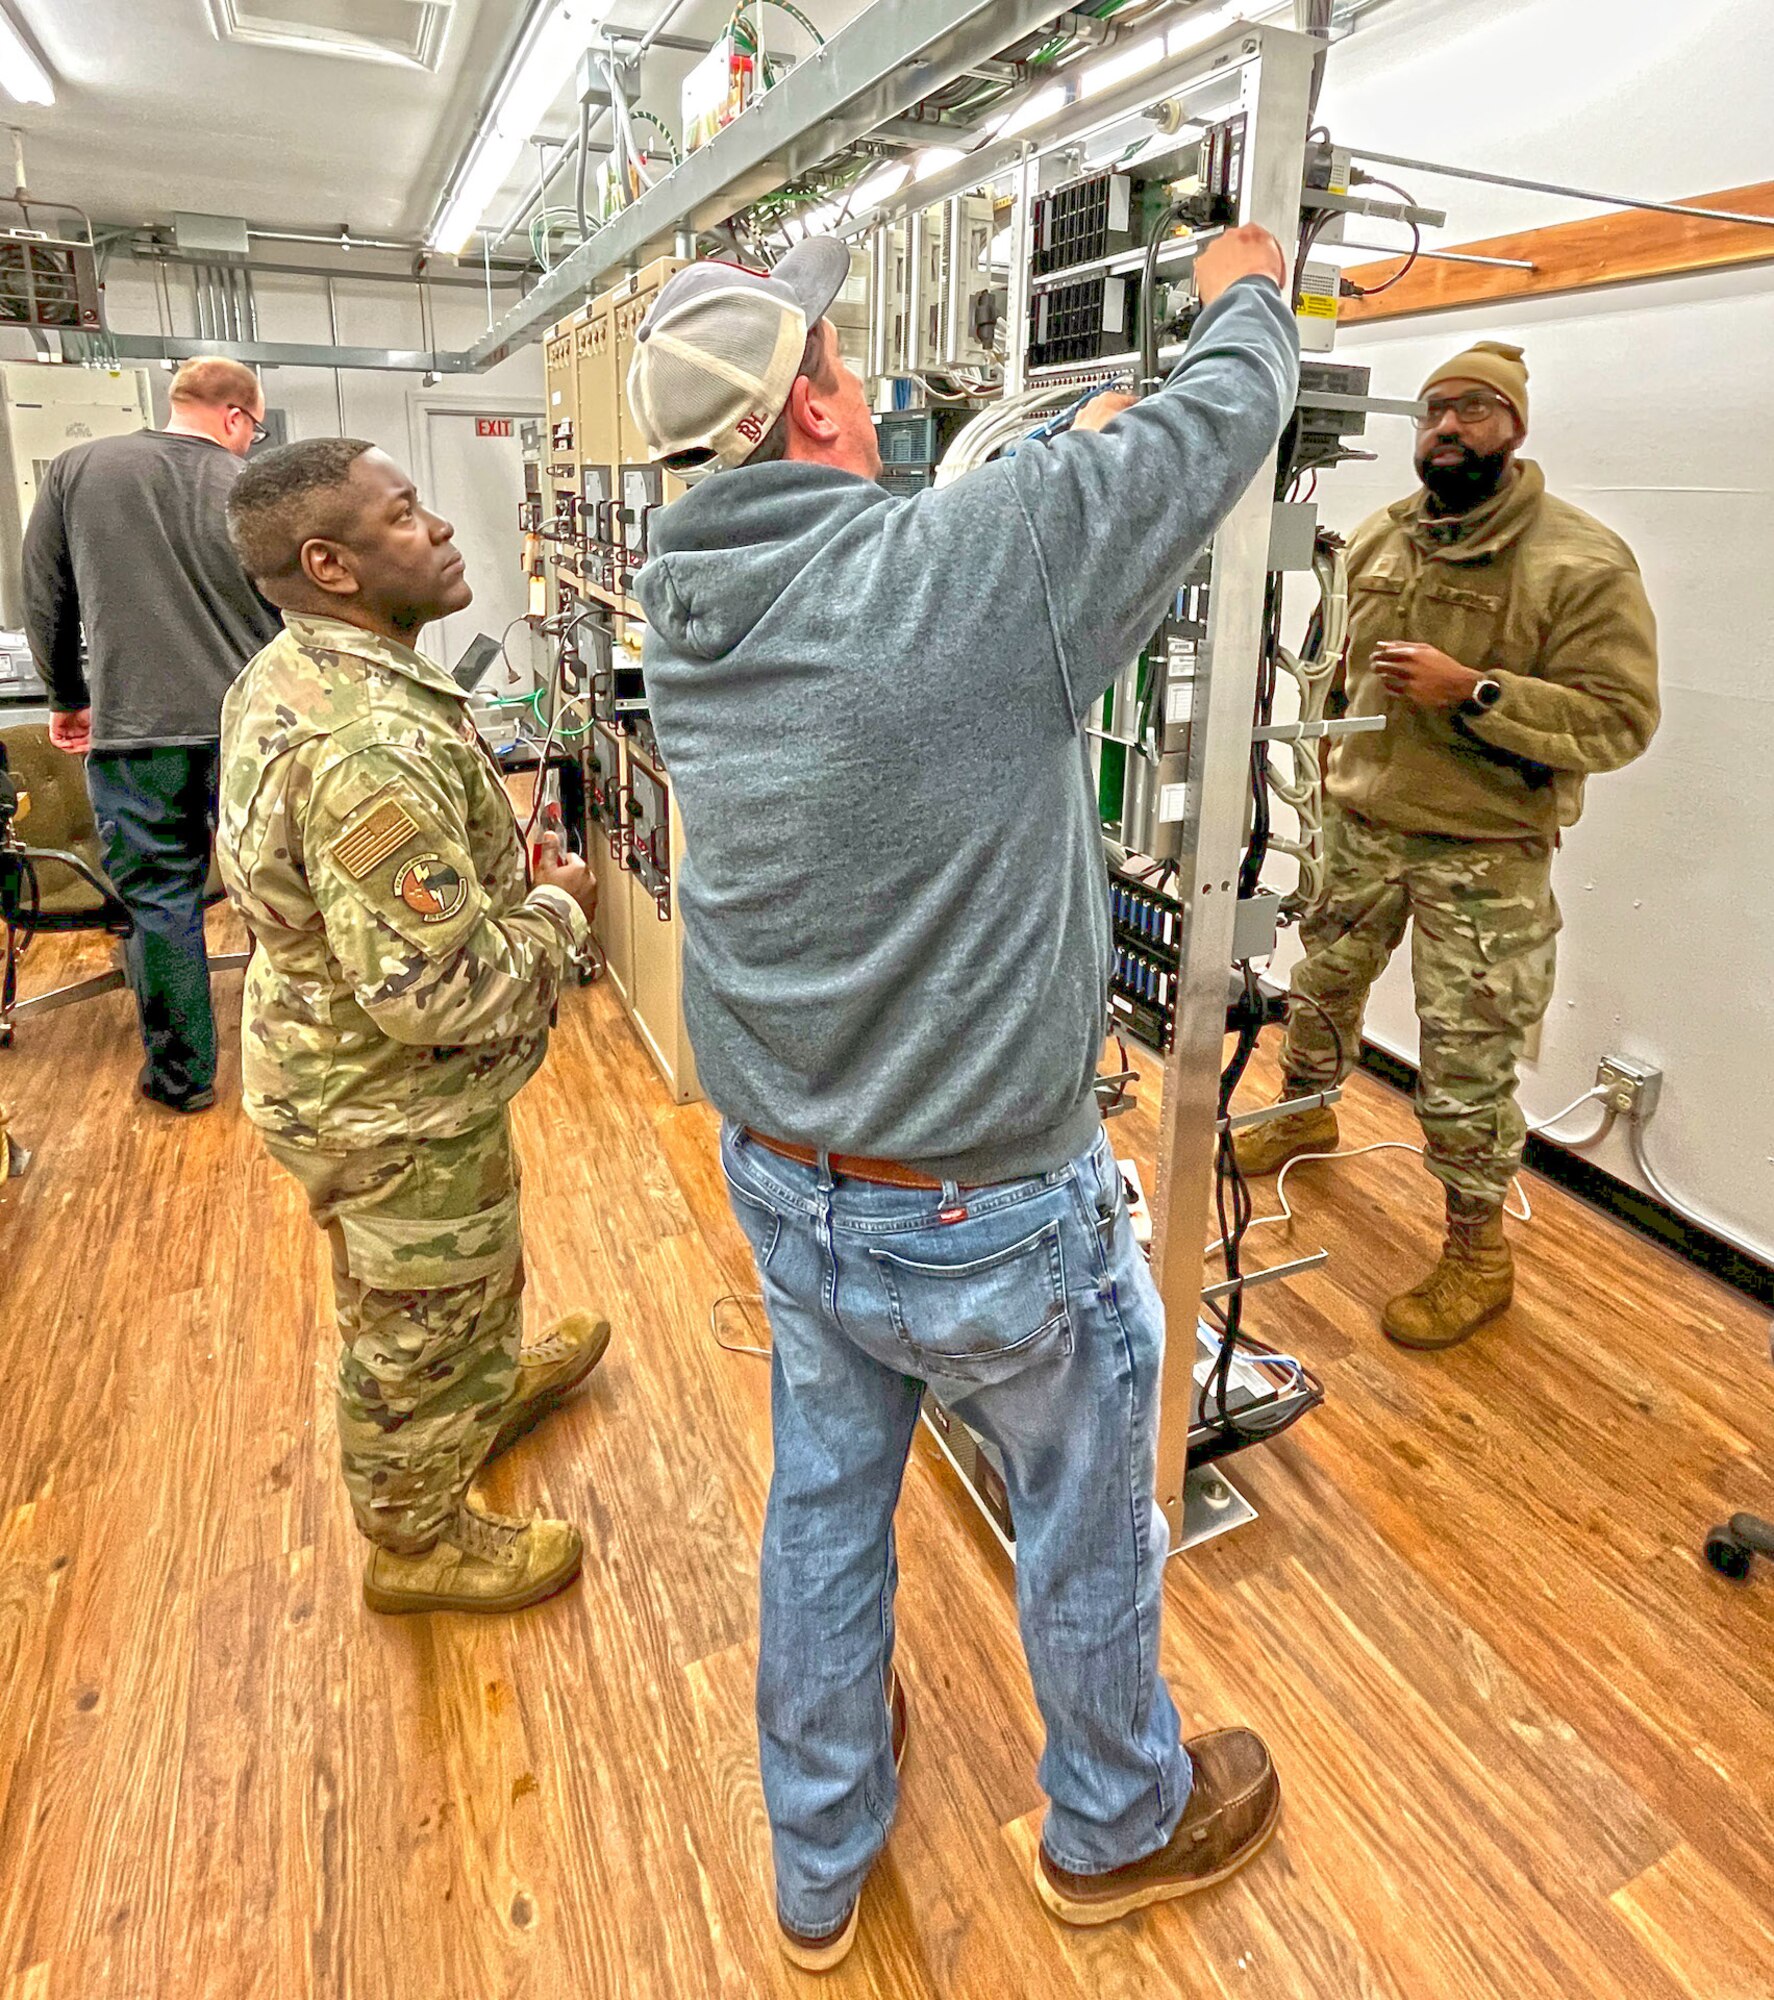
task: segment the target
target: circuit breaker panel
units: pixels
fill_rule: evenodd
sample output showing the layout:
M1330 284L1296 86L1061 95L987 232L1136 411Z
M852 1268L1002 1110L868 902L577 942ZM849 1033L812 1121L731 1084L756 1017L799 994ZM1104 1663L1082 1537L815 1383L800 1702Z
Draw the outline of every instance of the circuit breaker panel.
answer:
M661 258L589 301L551 331L546 344L549 426L542 495L547 514L538 536L550 624L561 637L564 684L575 689L566 736L578 748L599 898L594 930L612 988L675 1098L682 1102L699 1094L681 1007L682 930L675 871L682 852L682 825L652 736L640 663L644 617L633 597L633 581L646 556L654 517L684 489L651 460L625 400L624 385L637 329L664 282L682 264Z

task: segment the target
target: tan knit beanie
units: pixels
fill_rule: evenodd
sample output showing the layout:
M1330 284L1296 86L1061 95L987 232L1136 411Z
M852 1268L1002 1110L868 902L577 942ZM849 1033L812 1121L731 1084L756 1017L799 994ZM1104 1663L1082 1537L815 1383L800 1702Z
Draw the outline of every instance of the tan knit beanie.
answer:
M1525 430L1529 420L1527 385L1528 373L1522 348L1506 342L1485 340L1475 343L1471 348L1454 356L1430 374L1423 386L1423 396L1438 383L1454 379L1474 380L1490 387L1509 402L1518 415Z

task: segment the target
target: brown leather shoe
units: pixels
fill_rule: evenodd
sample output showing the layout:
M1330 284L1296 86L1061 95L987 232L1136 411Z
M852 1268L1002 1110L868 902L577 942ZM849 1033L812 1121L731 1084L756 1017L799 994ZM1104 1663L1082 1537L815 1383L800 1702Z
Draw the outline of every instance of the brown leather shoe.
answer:
M840 1923L827 1932L816 1936L798 1932L778 1916L781 1948L785 1957L802 1970L818 1973L832 1970L849 1955L858 1933L860 1898L853 1901ZM889 1668L887 1690L891 1743L896 1773L903 1767L910 1718L903 1687L895 1671Z
M539 1339L520 1350L518 1377L512 1400L483 1462L496 1458L557 1408L594 1370L610 1345L611 1329L607 1318L574 1312L556 1323Z
M1195 1784L1183 1815L1167 1845L1142 1860L1102 1874L1078 1874L1060 1868L1041 1846L1033 1878L1040 1900L1054 1916L1071 1925L1090 1926L1111 1922L1147 1906L1196 1893L1226 1880L1260 1852L1275 1831L1282 1805L1279 1781L1266 1745L1249 1729L1234 1728L1203 1735L1184 1744L1194 1764Z

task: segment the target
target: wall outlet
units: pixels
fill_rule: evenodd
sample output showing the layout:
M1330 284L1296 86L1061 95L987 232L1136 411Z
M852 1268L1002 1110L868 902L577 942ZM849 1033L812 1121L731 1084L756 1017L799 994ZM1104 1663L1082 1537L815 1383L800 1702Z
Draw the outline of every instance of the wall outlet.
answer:
M1628 1056L1608 1055L1599 1062L1596 1075L1596 1087L1604 1093L1601 1100L1609 1110L1642 1122L1652 1116L1659 1098L1663 1076L1659 1068Z

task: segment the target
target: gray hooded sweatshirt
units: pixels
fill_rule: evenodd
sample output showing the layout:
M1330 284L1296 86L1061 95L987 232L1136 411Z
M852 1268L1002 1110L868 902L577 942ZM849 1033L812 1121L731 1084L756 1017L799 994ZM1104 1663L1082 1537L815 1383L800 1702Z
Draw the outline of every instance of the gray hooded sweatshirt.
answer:
M1297 336L1291 312L1272 282L1248 278L1205 311L1170 381L1099 434L1069 433L912 498L818 464L780 462L711 476L659 515L636 590L649 624L642 661L653 724L683 815L687 851L678 858L686 1019L704 1088L722 1114L771 1138L913 1165L936 1178L978 1185L1054 1170L1089 1149L1099 1124L1092 1083L1102 1045L1111 954L1102 836L1081 726L1095 701L1147 641L1197 554L1273 450L1298 388Z

